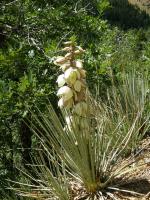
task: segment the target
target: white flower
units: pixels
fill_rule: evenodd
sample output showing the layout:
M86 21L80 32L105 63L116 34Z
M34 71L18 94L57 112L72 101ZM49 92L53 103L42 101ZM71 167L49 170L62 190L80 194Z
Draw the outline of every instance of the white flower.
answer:
M67 86L64 86L60 88L57 93L57 96L61 96L64 102L65 101L66 101L70 99L71 97L72 99L73 94L72 90L70 90L72 89Z
M65 79L64 74L60 74L62 75L59 75L56 82L58 83L58 87L62 87L65 83Z
M81 87L82 85L81 81L77 80L74 84L74 87L75 91L80 92L81 91Z
M78 69L74 69L71 67L65 71L65 80L70 84L74 84L77 79L77 77L78 79L80 75L78 71L76 70Z
M76 63L76 67L82 69L83 68L83 64L81 60L77 60L75 63Z

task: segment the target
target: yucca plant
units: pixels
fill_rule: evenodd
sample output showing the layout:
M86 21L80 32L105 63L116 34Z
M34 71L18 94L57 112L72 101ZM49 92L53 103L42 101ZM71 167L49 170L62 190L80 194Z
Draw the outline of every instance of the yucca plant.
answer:
M124 122L124 118L120 119L116 127L107 120L107 113L103 113L103 115L99 115L98 105L96 109L94 121L96 125L94 132L89 118L89 123L88 132L84 129L79 131L79 130L74 129L74 124L72 124L72 129L62 122L60 120L54 111L51 105L47 105L48 113L44 114L38 109L40 117L38 117L32 113L33 117L37 122L40 129L33 125L32 128L35 134L39 137L43 148L39 151L39 155L34 158L34 163L33 168L36 173L35 177L24 172L22 172L31 179L31 184L30 182L19 184L25 187L21 192L19 187L16 191L19 195L41 199L58 199L62 200L79 199L107 199L108 195L111 199L116 199L111 192L117 188L119 190L119 185L124 181L125 175L131 173L129 172L136 169L132 165L135 160L129 158L123 161L124 154L133 134L138 134L139 130L137 123L141 113L139 112L132 123L132 126L128 128ZM117 135L117 139L114 143L114 135ZM124 137L120 143L123 133ZM68 127L64 129L64 125ZM110 129L108 131L108 125Z
M123 111L122 103L123 99L117 94L114 98L110 97L112 100L104 102L97 102L89 94L85 81L85 74L80 74L83 69L81 61L75 62L75 54L79 55L83 51L80 47L76 50L74 44L70 42L65 50L70 51L67 56L57 58L56 63L64 70L65 74L62 74L57 81L60 88L57 95L61 97L58 104L62 109L62 117L58 117L50 103L47 106L47 112L43 112L37 107L36 112L30 111L33 119L31 130L36 134L40 141L41 147L37 156L33 158L34 162L32 166L34 171L34 175L22 171L32 182L28 182L19 183L22 188L14 188L19 195L36 199L59 200L74 200L85 199L89 200L108 199L116 199L113 190L122 190L119 186L126 180L126 176L137 167L132 165L136 159L136 155L133 160L133 157L124 158L127 149L131 149L134 138L138 137L140 128L146 123L147 119L145 119L139 124L144 109L142 105L136 112L130 114L127 110ZM125 190L127 192L139 195L141 194ZM81 94L83 90L84 95Z
M138 146L139 142L143 137L148 130L149 128L149 120L150 114L149 110L150 102L149 81L147 76L143 74L144 75L137 74L133 69L133 71L127 74L122 74L122 78L120 82L116 84L115 84L112 79L112 87L108 89L107 88L107 93L105 97L105 100L100 100L101 103L100 103L103 108L108 107L106 109L108 112L108 120L113 121L114 127L117 124L119 119L124 118L124 122L126 125L127 130L130 126L131 127L133 121L139 112L140 114L139 118L137 122L137 126L139 127L139 134L133 134L129 143L127 151L136 150L134 149ZM116 138L117 140L117 135L114 135L114 139ZM124 136L123 134L121 141L124 137ZM126 132L124 129L124 133Z

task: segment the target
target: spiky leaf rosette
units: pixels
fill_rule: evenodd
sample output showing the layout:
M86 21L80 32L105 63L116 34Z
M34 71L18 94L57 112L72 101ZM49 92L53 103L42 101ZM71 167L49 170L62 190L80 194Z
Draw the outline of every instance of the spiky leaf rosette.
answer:
M32 113L33 119L37 122L38 126L33 124L32 129L35 134L40 138L42 150L40 151L38 156L34 158L35 165L33 165L33 168L36 172L36 178L31 175L29 176L34 183L21 184L29 189L22 190L19 194L39 199L57 199L64 200L88 199L107 199L108 196L113 199L113 195L110 191L117 189L119 190L119 184L123 182L126 174L135 169L135 168L132 164L137 160L131 159L122 160L127 147L133 134L137 134L139 130L138 124L137 123L141 114L139 111L134 119L133 119L131 127L126 127L126 123L124 123L125 118L120 119L116 125L116 126L108 120L108 111L105 109L102 110L101 105L93 102L95 113L94 119L96 122L96 127L93 132L92 126L88 123L89 132L84 129L76 129L74 125L75 120L68 119L70 124L66 125L66 129L64 131L64 123L58 117L51 105L47 105L47 113L43 113L37 107L38 116ZM114 141L114 134L118 135L118 139ZM122 139L122 134L125 137Z

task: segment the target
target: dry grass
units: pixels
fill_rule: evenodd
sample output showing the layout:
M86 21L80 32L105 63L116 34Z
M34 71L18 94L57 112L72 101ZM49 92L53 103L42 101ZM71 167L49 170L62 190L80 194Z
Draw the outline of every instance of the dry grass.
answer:
M143 11L147 11L145 12L150 15L150 0L128 0L131 4L136 5Z

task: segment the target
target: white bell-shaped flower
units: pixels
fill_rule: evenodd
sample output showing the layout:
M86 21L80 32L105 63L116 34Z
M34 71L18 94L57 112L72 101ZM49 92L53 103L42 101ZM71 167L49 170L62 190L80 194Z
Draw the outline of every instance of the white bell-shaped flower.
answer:
M72 89L67 86L64 86L60 88L57 93L57 96L61 96L64 101L66 101L70 99L71 97L72 99L73 93Z
M65 83L65 79L64 74L60 74L62 75L59 75L56 82L58 83L58 87L62 87Z
M82 85L81 81L77 80L76 81L74 84L74 87L75 91L80 92L81 90Z
M83 64L81 60L77 60L76 62L75 60L75 64L77 68L82 69L83 68Z
M76 76L78 76L76 70L71 67L65 71L65 78L66 82L68 82L70 84L74 84L75 82L78 77Z

